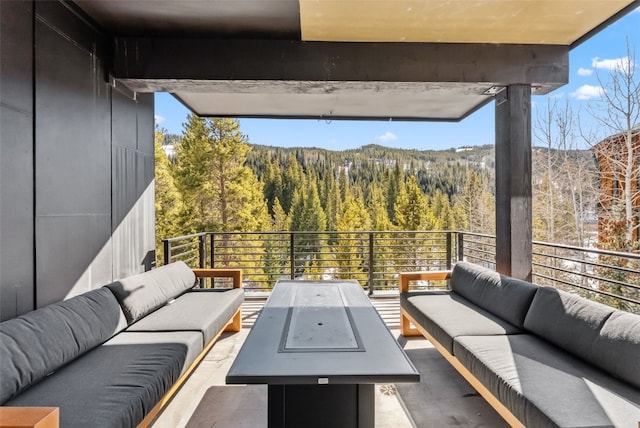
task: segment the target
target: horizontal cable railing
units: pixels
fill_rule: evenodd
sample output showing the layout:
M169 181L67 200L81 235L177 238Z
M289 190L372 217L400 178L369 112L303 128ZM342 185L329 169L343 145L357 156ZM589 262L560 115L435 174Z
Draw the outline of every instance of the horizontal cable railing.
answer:
M640 313L640 254L609 251L593 248L586 248L542 242L533 242L533 281L538 284L553 286L614 307L636 313Z
M464 260L493 269L496 267L496 241L494 235L453 231L349 231L305 232L205 232L163 240L164 248L164 264L180 260L193 267L238 268L243 269L243 283L246 290L269 291L279 279L327 280L336 279L355 279L372 294L387 290L398 291L398 272L450 269L457 260ZM640 313L640 254L624 253L541 242L533 242L532 278L535 283L563 289L620 309ZM427 286L421 281L414 285L418 287ZM217 286L215 282L207 284L203 286Z
M397 290L397 273L404 271L418 271L450 268L454 254L453 239L454 231L392 231L376 232L331 231L327 232L259 232L245 233L207 232L163 240L164 248L164 264L181 260L193 267L232 268L243 268L243 279L245 290L270 290L278 279L305 279L309 280L356 279L372 293L376 290Z
M457 260L465 260L488 268L495 269L496 261L496 249L495 236L486 234L464 232L457 232L458 240L458 255Z

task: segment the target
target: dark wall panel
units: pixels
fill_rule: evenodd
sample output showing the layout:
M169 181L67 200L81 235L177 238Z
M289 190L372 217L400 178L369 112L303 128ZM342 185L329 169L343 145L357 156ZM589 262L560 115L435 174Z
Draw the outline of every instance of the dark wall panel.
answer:
M30 2L4 1L0 2L0 221L0 320L8 319L33 308L34 302L33 189L33 6Z
M154 153L155 110L153 94L138 94L139 105L138 114L138 150L153 157ZM151 179L153 179L153 172L151 175Z
M154 153L153 149L154 107L152 94L138 94L135 98L128 92L115 89L113 93L113 108L112 112L113 122L112 134L113 142L113 173L112 177L114 265L114 277L119 278L150 268L154 258L155 232L154 197Z
M110 216L110 118L109 89L99 68L94 67L94 60L89 52L83 50L61 36L38 20L36 26L37 47L36 68L36 120L37 204L37 215L84 214ZM68 197L60 197L65 192Z
M148 268L153 256L154 238L154 164L153 153L154 107L152 94L137 95L127 90L113 89L109 83L107 67L111 62L111 41L78 14L70 2L0 1L1 89L0 116L0 318L4 320L36 308L100 286L113 280Z
M133 100L134 95L129 91L116 85L112 92L112 141L113 145L133 150L137 150L137 128L138 124L137 117L137 111L138 109L137 102Z
M79 35L79 20L65 7L59 3L36 4L35 112L36 116L35 137L36 258L37 306L41 306L87 290L112 280L111 256L111 119L110 90L101 59L95 55L94 49L86 49L93 30L89 28Z
M38 245L37 290L39 308L40 307L95 288L99 285L111 282L112 256L112 246L110 238L111 226L109 217L85 215L61 215L59 216L38 216L36 220L36 233Z

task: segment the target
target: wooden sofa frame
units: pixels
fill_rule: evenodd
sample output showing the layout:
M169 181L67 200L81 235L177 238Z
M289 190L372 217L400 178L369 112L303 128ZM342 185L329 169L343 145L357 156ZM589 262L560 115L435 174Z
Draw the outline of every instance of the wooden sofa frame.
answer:
M406 337L417 336L422 336L429 340L438 351L496 411L511 427L518 428L526 428L483 384L454 356L451 354L418 323L407 313L401 307L400 314L401 334ZM425 280L429 281L442 280L448 280L451 276L451 271L445 270L443 271L407 272L399 273L400 293L409 292L409 281L418 280Z
M55 407L8 407L0 406L0 428L59 428L59 408ZM213 346L223 332L239 332L242 327L242 315L240 306L231 319L206 345L194 361L139 424L137 428L144 428L149 427L160 413L168 404ZM192 270L197 278L232 278L233 288L242 288L242 269L217 269L197 268Z

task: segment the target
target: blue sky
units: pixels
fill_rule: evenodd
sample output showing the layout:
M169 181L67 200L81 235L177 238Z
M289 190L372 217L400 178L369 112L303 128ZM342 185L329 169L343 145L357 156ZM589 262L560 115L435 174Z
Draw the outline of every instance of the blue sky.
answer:
M437 150L468 145L494 144L494 103L490 103L459 123L425 122L347 121L264 119L240 119L240 130L249 137L249 143L286 147L318 147L334 150L341 150L360 147L367 144L375 143L390 147L425 150ZM596 73L605 81L609 67L627 54L626 42L627 36L632 49L636 54L636 67L640 67L640 26L640 7L622 18L570 52L570 72L569 83L546 96L534 96L532 114L534 123L537 108L545 107L548 96L569 99L575 112L580 112L580 120L587 129L591 123L591 116L587 111L587 104L599 98L601 91ZM181 103L167 93L155 93L156 122L170 133L180 134L186 117L189 112Z

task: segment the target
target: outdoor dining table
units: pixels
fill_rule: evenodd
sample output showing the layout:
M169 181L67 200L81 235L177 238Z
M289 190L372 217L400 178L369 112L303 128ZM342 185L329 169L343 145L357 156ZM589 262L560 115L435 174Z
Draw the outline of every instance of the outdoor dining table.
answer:
M379 383L420 382L420 375L373 306L360 284L356 280L312 281L301 281L282 280L277 283L226 376L226 384L268 384L268 427L374 427L375 419L374 384Z

